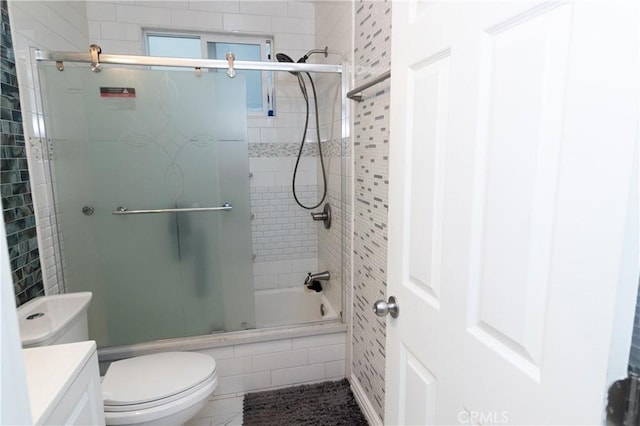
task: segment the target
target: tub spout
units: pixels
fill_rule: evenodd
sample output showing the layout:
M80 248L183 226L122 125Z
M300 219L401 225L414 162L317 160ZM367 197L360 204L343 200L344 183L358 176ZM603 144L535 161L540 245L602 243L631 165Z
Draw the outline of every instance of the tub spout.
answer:
M313 281L320 280L330 280L330 275L329 271L325 271L323 272L313 273L309 272L308 275L305 280L304 285L308 285L312 284Z

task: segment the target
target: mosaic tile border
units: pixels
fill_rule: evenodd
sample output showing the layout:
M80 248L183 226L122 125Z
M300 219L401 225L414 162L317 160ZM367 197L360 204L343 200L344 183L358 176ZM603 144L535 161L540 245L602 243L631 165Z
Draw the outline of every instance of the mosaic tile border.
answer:
M286 157L295 157L298 155L300 143L248 143L249 158L263 158ZM321 141L323 157L340 157L341 151L341 138L328 141ZM306 142L303 149L303 157L310 157L318 156L318 150L317 143L313 142Z
M250 158L263 158L286 157L295 157L298 155L300 144L298 143L249 143L248 146ZM308 157L317 156L318 154L317 143L305 143L303 150L303 156Z

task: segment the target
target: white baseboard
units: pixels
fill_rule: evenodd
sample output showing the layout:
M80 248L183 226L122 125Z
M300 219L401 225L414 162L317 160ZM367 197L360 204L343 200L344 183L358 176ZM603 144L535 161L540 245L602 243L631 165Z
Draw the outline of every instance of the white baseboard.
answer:
M370 426L384 426L380 419L371 403L366 395L364 390L358 380L354 375L351 375L349 379L350 385L355 398L364 414Z

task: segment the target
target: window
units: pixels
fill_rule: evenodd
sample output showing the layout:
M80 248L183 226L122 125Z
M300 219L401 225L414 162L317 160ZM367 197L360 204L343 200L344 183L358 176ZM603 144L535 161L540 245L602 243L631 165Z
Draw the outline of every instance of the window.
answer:
M146 38L147 54L151 56L160 56L190 58L226 59L227 52L233 52L236 60L249 61L264 61L271 58L271 52L272 40L264 38L207 34L198 35L184 34L173 34L158 32L146 32ZM273 115L274 106L273 91L273 72L250 70L236 70L237 74L244 75L247 89L247 108L250 112L263 113L267 115ZM158 69L172 69L169 67L154 67ZM210 71L226 72L226 70L212 70Z

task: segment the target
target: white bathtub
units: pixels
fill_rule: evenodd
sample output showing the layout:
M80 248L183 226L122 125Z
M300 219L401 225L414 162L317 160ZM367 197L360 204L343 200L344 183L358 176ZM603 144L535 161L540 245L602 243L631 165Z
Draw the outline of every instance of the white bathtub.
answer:
M308 292L301 285L299 288L286 288L255 291L256 328L301 324L323 320L332 320L339 319L338 313L331 305L325 295L321 292Z

